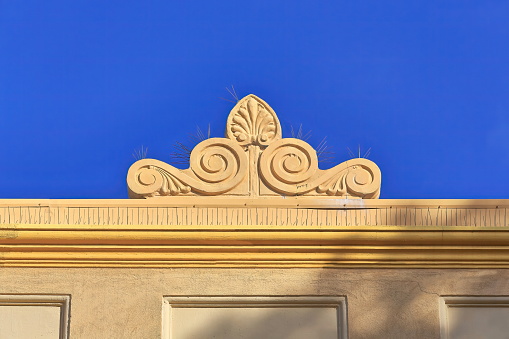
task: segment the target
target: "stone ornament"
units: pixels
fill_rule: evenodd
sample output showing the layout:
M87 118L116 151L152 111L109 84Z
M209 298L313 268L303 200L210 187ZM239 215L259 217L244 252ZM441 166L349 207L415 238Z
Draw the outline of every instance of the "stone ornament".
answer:
M270 106L261 99L253 95L248 95L237 103L228 116L227 122L226 137L236 141L243 145L255 144L261 146L267 146L272 142L281 139L282 135L280 123L275 113Z
M129 169L127 179L130 198L145 198L175 195L190 196L207 196L218 195L241 196L332 196L350 198L376 199L380 196L381 174L377 165L371 161L363 158L350 159L328 170L319 170L317 152L305 141L293 138L283 138L280 122L272 108L261 99L251 94L238 101L227 118L226 138L211 138L198 143L191 153L189 169L181 170L163 162L153 159L143 159L136 162Z
M275 191L285 195L300 195L312 192L336 196L352 196L366 198L378 198L380 187L380 170L374 163L369 160L361 158L353 159L342 163L329 170L319 170L316 151L306 142L295 138L286 138L277 141L267 147L261 155L259 165L261 176L267 185Z
M133 164L129 170L127 180L130 197L142 197L176 195L182 194L217 195L230 191L245 179L247 172L247 159L243 148L231 140L223 138L210 138L199 143L192 151L190 157L190 168L186 170L181 170L155 159L142 159Z

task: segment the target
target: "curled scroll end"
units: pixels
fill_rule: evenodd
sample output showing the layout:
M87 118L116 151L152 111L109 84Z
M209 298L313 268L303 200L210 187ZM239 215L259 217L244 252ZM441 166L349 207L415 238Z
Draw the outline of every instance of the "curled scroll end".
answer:
M143 159L134 163L129 169L127 177L128 194L130 198L146 198L156 196L186 194L191 192L191 187L184 181L180 177L184 176L179 169L160 161L153 159Z
M267 146L272 142L281 139L282 135L281 126L277 116L272 108L266 102L254 95L250 94L240 100L231 111L227 120L226 133L226 137L237 142L243 146L253 144L261 146Z
M338 172L316 187L316 192L323 193L332 196L347 196L368 199L376 199L380 197L381 179L381 172L378 166L372 161L362 158L356 158L344 162L339 165L324 172Z
M190 169L181 170L163 162L153 159L143 159L136 162L130 167L127 177L128 194L130 198L147 198L157 196L182 195L219 195L230 191L238 186L247 177L247 158L242 147L233 141L225 138L211 138L203 141L196 146L191 153L190 160Z

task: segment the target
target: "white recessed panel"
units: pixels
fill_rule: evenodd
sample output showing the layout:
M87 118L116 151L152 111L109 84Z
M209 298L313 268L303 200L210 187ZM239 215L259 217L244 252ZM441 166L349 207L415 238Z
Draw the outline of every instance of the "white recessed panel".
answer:
M0 338L19 339L37 338L38 339L67 339L69 300L69 296L39 295L0 295Z
M445 297L441 298L441 306L440 310L441 320L441 337L444 339L476 339L480 338L499 339L509 339L509 297L486 297L462 296L460 297Z
M163 311L163 339L210 339L214 338L229 339L256 339L260 338L269 339L307 339L311 338L330 339L347 338L346 305L344 297L165 297Z

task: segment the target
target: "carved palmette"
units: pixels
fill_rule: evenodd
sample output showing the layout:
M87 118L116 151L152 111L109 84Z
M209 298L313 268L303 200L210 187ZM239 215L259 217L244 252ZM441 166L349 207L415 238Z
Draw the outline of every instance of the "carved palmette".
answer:
M181 170L163 162L153 159L139 160L130 167L127 178L129 197L136 198L176 195L245 195L253 196L278 194L283 195L333 196L366 198L378 198L380 193L381 173L376 164L366 159L360 158L348 160L328 170L319 170L316 151L303 140L291 138L282 139L281 126L275 113L269 105L255 95L249 95L238 101L227 119L226 138L212 138L202 141L191 152L189 169Z
M261 99L253 95L249 95L239 101L232 110L227 120L226 136L242 145L255 144L261 146L267 146L272 142L281 138L282 133L279 121L275 113L270 106Z

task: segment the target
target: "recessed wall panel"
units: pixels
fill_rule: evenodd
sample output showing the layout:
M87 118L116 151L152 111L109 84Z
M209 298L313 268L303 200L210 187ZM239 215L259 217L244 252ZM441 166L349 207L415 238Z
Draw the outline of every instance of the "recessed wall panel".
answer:
M41 295L0 295L0 338L19 339L37 338L38 339L66 339L68 330L69 296Z
M330 339L347 338L346 306L344 297L166 297L164 301L163 316L163 339L210 339L214 338L231 339L253 339L257 338L274 339L306 339L313 338Z
M476 339L480 338L501 339L505 339L509 338L509 297L505 297L495 296L491 297L460 296L456 297L445 297L441 298L441 337L444 339Z

